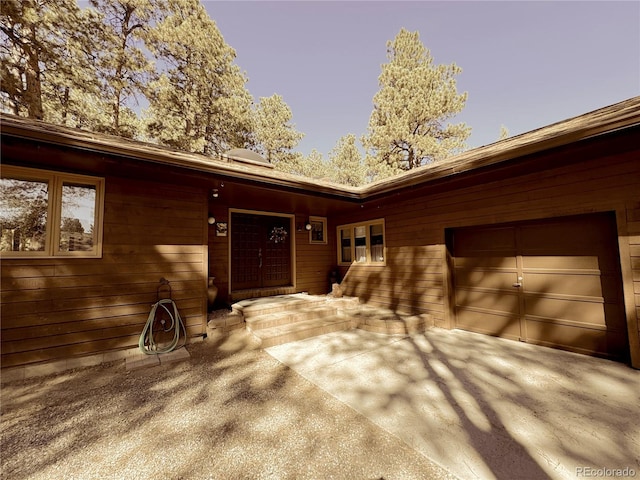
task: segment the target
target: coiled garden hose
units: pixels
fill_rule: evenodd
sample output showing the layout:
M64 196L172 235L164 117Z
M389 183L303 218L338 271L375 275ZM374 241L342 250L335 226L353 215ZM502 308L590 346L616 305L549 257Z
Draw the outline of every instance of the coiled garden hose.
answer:
M178 346L180 334L182 330L184 337L184 344L186 344L186 328L179 314L176 304L170 299L162 299L153 305L147 321L139 339L139 347L140 351L148 355L167 353L173 351ZM168 314L171 321L168 327L162 320L162 332L170 332L173 328L174 334L172 341L166 346L160 347L155 343L153 326L156 320L156 315L158 308L162 308Z

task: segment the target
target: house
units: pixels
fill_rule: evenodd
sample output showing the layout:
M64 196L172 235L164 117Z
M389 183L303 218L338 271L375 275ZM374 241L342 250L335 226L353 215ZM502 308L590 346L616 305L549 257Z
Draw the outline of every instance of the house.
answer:
M2 114L3 225L0 240L2 260L2 369L113 353L135 346L151 306L156 301L159 278L167 278L191 338L204 335L207 326L207 277L215 277L220 302L298 292L323 295L330 290L329 276L338 268L343 292L364 302L402 312L430 315L437 327L462 329L624 361L640 369L640 96L562 122L463 153L449 160L356 189L283 174L258 158L235 151L218 159Z

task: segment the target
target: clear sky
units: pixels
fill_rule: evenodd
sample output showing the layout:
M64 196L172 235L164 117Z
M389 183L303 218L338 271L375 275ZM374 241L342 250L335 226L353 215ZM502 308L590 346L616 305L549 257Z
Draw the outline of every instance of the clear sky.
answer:
M249 77L247 87L255 99L279 93L290 107L297 130L306 134L297 149L306 155L315 148L326 156L341 136L351 133L360 136L366 132L373 105L372 98L377 91L381 64L386 63L386 42L393 39L402 28L419 32L422 43L429 49L437 64L455 63L464 70L457 78L458 92L468 92L466 108L453 120L466 122L473 129L468 145L474 147L496 142L503 124L512 136L594 110L640 94L640 2L583 1L509 2L351 1L223 1L203 0L209 15L217 24L225 40L237 53L236 63Z

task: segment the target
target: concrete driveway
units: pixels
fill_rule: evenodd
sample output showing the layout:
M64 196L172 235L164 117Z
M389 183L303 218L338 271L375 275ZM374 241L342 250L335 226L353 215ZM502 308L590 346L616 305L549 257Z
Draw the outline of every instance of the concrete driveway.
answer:
M269 348L267 352L436 463L463 479L551 479L640 477L640 372L620 363L457 330L449 331L434 328L423 334L408 336L387 336L356 330L341 332Z

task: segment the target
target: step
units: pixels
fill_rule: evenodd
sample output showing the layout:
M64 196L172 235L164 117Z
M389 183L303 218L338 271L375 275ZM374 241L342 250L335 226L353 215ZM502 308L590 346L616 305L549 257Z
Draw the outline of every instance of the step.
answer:
M277 345L300 340L338 331L347 330L351 329L351 323L349 319L338 315L334 316L302 321L259 330L252 332L253 336L259 341L262 348L266 348Z
M429 329L435 325L434 318L428 314L421 314L415 315L398 313L385 309L363 306L357 311L353 311L348 315L354 322L356 328L375 333L380 333L389 335L422 333Z
M251 299L243 300L232 305L233 312L239 314L243 315L245 319L257 316L304 308L309 308L325 304L328 300L323 296L315 296L304 294L291 294L272 297L255 298Z
M207 334L210 335L219 333L226 334L232 331L245 327L244 317L238 314L233 312L230 312L214 317L210 315L211 319L208 320L207 325Z
M318 319L337 315L337 307L327 305L317 306L315 304L311 307L304 305L305 309L299 306L300 310L290 310L250 317L245 320L248 331L255 331L275 327L286 324L293 323L298 323L304 321Z

